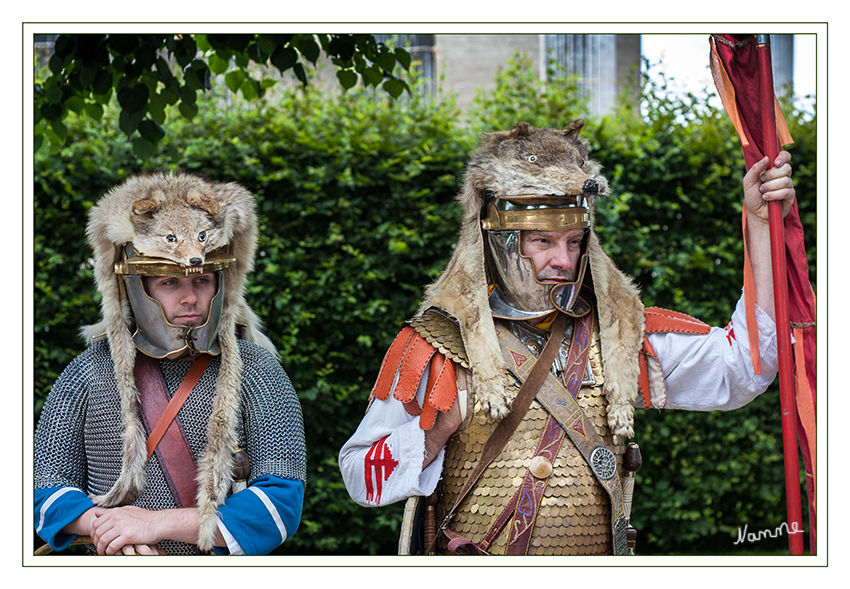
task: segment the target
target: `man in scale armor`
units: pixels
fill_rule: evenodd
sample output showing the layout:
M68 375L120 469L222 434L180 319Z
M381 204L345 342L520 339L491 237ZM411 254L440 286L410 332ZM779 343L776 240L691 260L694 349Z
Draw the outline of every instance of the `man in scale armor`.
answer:
M359 504L373 507L407 499L399 550L403 554L628 554L629 484L639 463L626 452L636 406L699 410L730 410L747 404L769 386L777 371L767 200L783 200L786 215L795 199L788 153L782 151L772 169L765 158L743 177L749 220L747 245L755 278L757 326L749 326L741 300L727 328L714 328L680 313L642 306L637 289L603 251L593 228L593 198L607 194L608 185L579 135L584 122L576 121L561 130L533 128L522 122L510 131L486 134L468 163L463 190L458 199L463 211L458 243L441 277L427 289L419 311L405 326L385 356L363 421L340 451L340 466L349 494ZM757 330L762 360L761 374L753 374L748 329Z

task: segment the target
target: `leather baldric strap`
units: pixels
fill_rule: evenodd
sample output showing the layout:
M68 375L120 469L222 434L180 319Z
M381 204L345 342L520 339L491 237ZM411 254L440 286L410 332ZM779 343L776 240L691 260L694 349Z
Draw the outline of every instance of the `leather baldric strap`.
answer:
M446 528L444 532L450 539L448 549L455 554L485 554L489 547L507 523L511 522L506 554L522 555L527 553L532 531L539 507L551 470L529 468L522 485L496 520L483 540L475 544ZM590 313L576 320L569 350L565 364L563 377L568 384L572 404L576 404L575 397L578 393L588 360L594 315ZM552 361L546 362L542 355L535 361L527 352L523 343L511 335L509 330L496 329L505 359L512 371L520 380L527 382L538 366L551 367ZM544 433L534 454L533 464L538 457L546 459L550 466L553 462L566 432L554 417L550 416ZM538 399L547 382L556 378L547 372L535 388ZM560 345L562 338L556 339L551 334L547 344L555 339Z
M197 471L193 455L184 438L177 414L212 359L211 355L203 354L195 360L172 398L168 398L166 385L157 361L139 352L136 359L134 372L137 387L140 393L140 404L143 420L148 433L146 446L148 459L156 452L169 486L179 507L187 507L196 505L197 484L195 477Z
M527 410L546 377L560 347L567 322L567 316L559 312L552 327L550 337L528 376L524 381L513 403L510 414L502 419L491 435L482 450L481 458L462 489L441 525L440 529L445 532L448 524L453 517L457 508L487 467L500 452L524 417ZM429 545L425 553L430 553L434 547Z
M528 354L524 343L507 329L496 329L504 357L513 374L522 381L528 382L540 366L547 368L541 383L535 384L536 398L551 416L535 456L556 453L565 432L586 460L600 485L609 495L612 513L611 522L615 554L626 554L626 531L621 488L615 455L605 445L592 423L588 420L576 399L588 358L593 320L593 313L576 321L563 377L564 383L547 370L553 362L542 354L536 360ZM507 522L513 516L506 554L525 554L531 538L531 532L547 478L534 476L531 467L522 486L481 543L474 544L443 526L443 531L450 539L449 550L457 554L486 554L486 549ZM450 515L468 491L465 486ZM555 337L555 326L546 347ZM560 430L558 439L553 436L556 430Z
M587 418L575 396L581 384L581 375L587 360L586 352L583 356L578 349L590 346L591 327L579 320L576 324L569 357L577 358L563 375L566 386L551 373L547 374L537 393L537 400L561 426L589 465L599 484L609 496L611 504L611 520L615 554L626 554L626 529L621 484L617 469L616 456L605 444L592 422ZM521 379L528 368L528 361L516 362L515 354L524 349L524 344L508 330L499 330L499 339L506 361L514 360L515 364L510 369Z
M535 451L531 466L524 477L522 484L481 541L474 543L446 528L444 532L450 540L447 547L452 554L486 555L490 546L510 521L508 542L506 550L506 555L523 555L527 553L532 531L551 470L551 465L555 460L564 437L565 433L556 420L550 416L543 435ZM538 457L545 458L549 466L549 471L544 467L539 470L533 466Z

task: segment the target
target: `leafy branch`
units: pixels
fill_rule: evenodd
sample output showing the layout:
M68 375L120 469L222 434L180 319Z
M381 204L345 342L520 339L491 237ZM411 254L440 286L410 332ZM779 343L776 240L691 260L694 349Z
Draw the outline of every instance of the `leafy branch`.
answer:
M322 53L330 58L341 86L347 91L361 80L366 87L380 87L395 99L410 89L407 82L393 74L396 64L408 70L411 60L407 51L377 42L371 34L227 34L189 35L82 34L58 36L48 64L49 74L43 83L36 83L34 91L34 143L36 152L47 142L51 153L57 153L65 143L68 133L65 122L70 111L99 120L104 116L104 108L115 96L120 108L118 127L132 141L134 152L146 161L165 134L164 127L167 106L175 106L184 118L191 120L198 114L197 92L210 90L215 76L222 75L227 88L249 100L260 98L276 80L256 78L251 67L271 65L283 75L288 70L304 85L309 84L303 61L316 65Z

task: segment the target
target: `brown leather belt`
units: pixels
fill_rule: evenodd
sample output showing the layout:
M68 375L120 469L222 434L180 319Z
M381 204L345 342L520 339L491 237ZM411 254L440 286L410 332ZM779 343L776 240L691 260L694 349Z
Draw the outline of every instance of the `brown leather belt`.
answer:
M197 469L193 455L187 443L177 414L212 359L211 355L203 354L195 360L172 398L168 398L166 385L157 361L150 357L138 352L135 364L134 373L137 387L140 393L140 403L143 420L148 434L146 446L149 459L155 452L178 508L196 506L197 485L196 478Z

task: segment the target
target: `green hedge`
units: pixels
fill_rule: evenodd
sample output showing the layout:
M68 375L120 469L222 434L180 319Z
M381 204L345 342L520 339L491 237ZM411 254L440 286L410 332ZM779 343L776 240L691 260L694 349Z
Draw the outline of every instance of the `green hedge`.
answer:
M55 377L82 348L76 329L97 320L99 304L83 230L87 211L106 190L137 170L191 169L223 181L238 181L257 195L261 224L256 273L252 276L247 298L266 324L303 404L308 446L308 485L301 527L277 554L393 554L402 505L367 510L350 501L336 465L338 450L358 424L384 352L403 321L415 311L424 286L440 273L456 237L458 213L453 200L461 184L464 162L480 130L506 127L523 118L537 125L563 126L581 113L573 79L541 89L539 82L525 75L521 60L514 60L499 74L497 91L478 96L469 118L462 118L451 99L407 98L396 103L373 93L355 91L340 96L300 90L285 91L253 108L224 108L210 96L193 122L170 117L166 136L154 158L142 165L108 113L101 123L72 119L68 125L71 139L57 156L35 155L35 351L35 411L37 415ZM617 263L642 284L646 304L668 306L724 325L740 291L740 182L744 161L724 115L699 102L649 102L643 119L626 109L612 117L588 121L586 133L611 182L613 196L598 201L600 235ZM781 432L777 392L773 389L750 406L734 413L639 412L635 424L645 463L640 472L634 513L642 553L732 552L738 525L771 530L784 520ZM798 143L794 150L795 179L807 234L814 244L814 123L786 110Z

